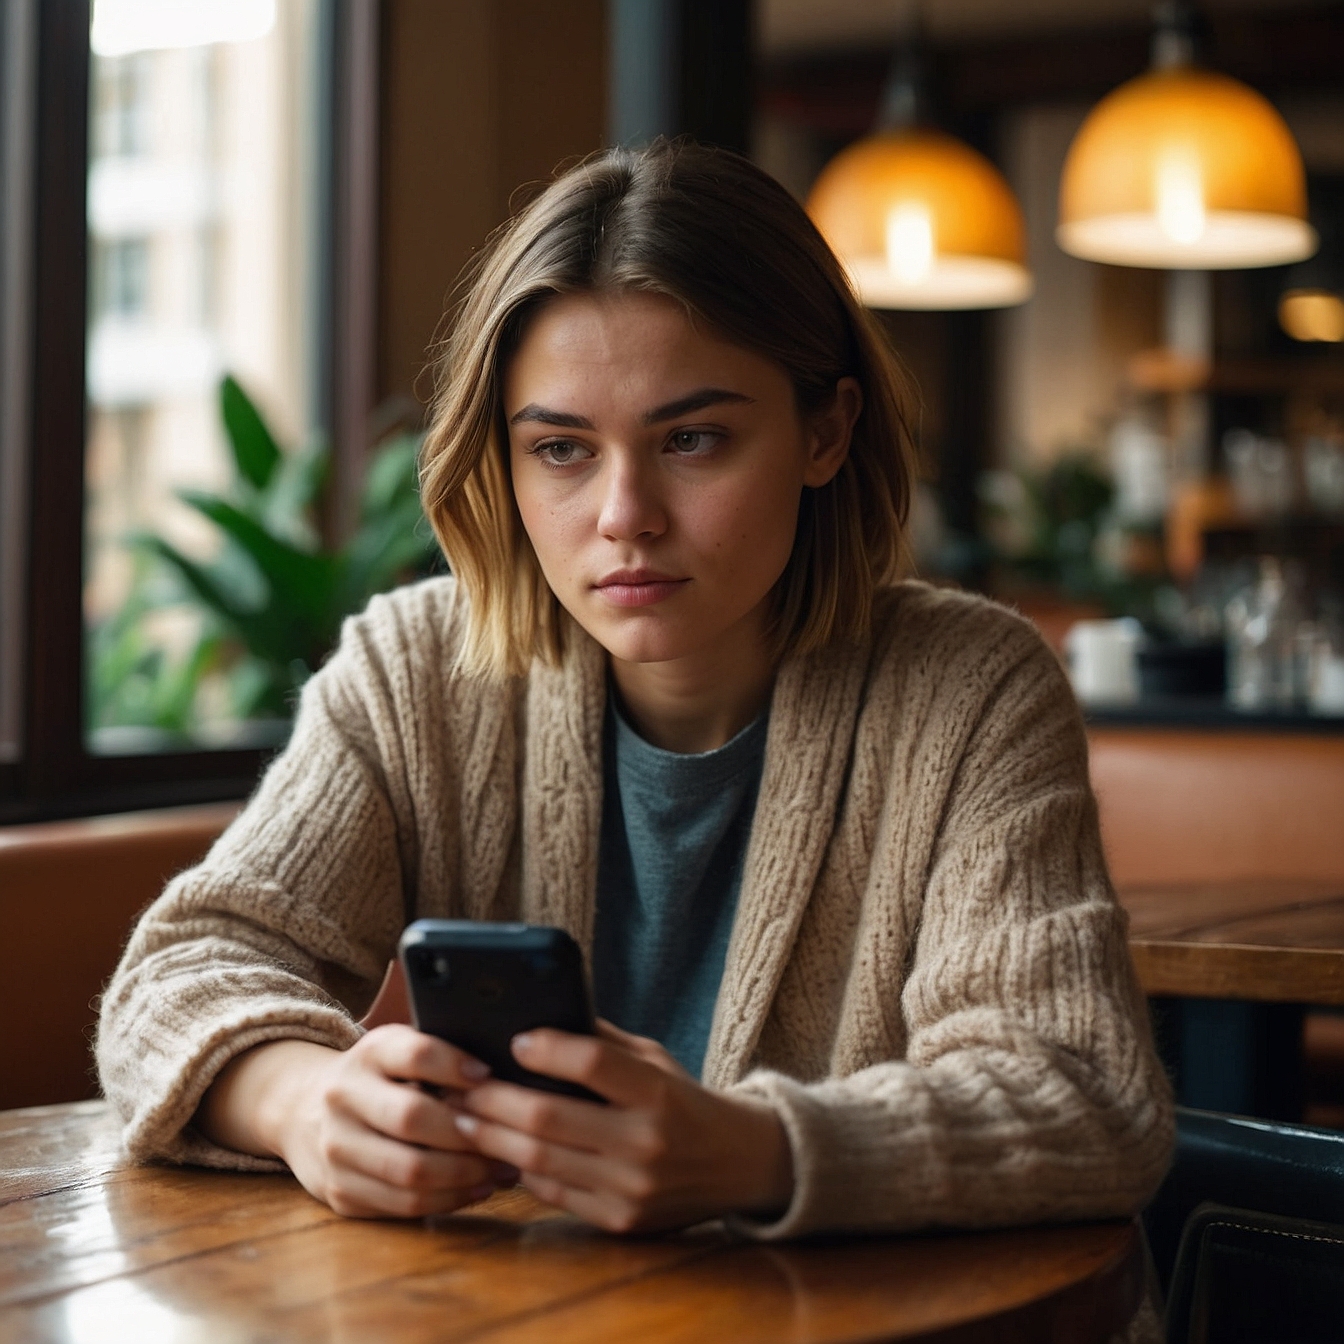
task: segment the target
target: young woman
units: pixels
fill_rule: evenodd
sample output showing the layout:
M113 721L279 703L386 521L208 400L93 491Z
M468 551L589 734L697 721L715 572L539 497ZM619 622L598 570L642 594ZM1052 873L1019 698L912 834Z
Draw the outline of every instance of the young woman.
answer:
M250 1170L287 1165L314 1196L353 1216L413 1216L456 1209L519 1179L540 1198L610 1230L662 1228L725 1215L751 1235L1027 1222L1133 1213L1161 1179L1172 1136L1171 1110L1103 862L1080 717L1058 664L1027 623L987 600L896 580L912 460L894 361L825 245L789 194L741 158L663 142L643 152L610 150L565 173L492 240L474 265L447 344L422 467L423 501L455 574L375 599L304 691L292 742L202 865L178 877L140 922L103 1002L97 1061L132 1155ZM493 1082L476 1060L403 1024L360 1029L404 923L419 916L526 920L566 927L588 951L604 1033L595 1040L539 1030L513 1042L521 1063L602 1093L607 1107Z

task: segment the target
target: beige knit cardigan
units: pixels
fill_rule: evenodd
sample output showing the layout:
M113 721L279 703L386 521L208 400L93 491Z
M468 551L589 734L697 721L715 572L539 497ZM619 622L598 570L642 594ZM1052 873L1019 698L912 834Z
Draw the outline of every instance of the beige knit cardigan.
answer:
M705 1084L766 1099L781 1117L792 1147L796 1185L788 1211L753 1234L783 1237L818 1230L990 1225L1131 1214L1160 1182L1173 1140L1172 1106L1126 949L1126 924L1105 872L1080 716L1057 662L1025 620L980 598L908 582L880 595L868 643L785 661L773 691L763 777L703 1073ZM345 626L339 650L304 690L292 741L201 865L178 876L141 919L103 999L96 1053L104 1090L124 1122L129 1155L251 1170L274 1165L211 1145L190 1123L204 1091L228 1059L259 1042L288 1036L348 1048L408 918L522 919L564 927L590 948L601 811L601 745L606 683L602 650L578 632L563 666L506 683L467 679L453 671L466 600L451 579L437 579L379 598Z

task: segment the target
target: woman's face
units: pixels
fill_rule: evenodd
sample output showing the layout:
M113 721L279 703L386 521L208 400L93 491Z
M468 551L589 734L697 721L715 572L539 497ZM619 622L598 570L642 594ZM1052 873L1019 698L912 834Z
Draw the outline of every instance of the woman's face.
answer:
M793 544L802 489L828 482L842 464L859 404L858 383L844 378L834 409L818 417L800 417L789 378L777 364L693 324L679 304L660 296L629 292L557 297L534 316L505 371L504 402L517 507L546 579L565 609L615 658L634 663L660 663L693 656L747 633L763 634L767 597L786 566Z

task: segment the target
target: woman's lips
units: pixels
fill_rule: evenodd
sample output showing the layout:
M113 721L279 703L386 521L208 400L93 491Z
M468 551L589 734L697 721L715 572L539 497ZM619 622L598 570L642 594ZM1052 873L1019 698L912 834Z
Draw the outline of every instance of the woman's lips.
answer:
M658 603L673 595L688 583L689 579L670 578L660 575L630 575L618 574L597 582L595 590L616 607L639 607Z

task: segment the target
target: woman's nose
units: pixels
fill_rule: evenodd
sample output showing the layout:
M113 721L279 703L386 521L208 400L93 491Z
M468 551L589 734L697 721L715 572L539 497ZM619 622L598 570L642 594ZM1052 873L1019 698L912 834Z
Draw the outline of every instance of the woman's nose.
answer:
M613 540L632 540L640 537L657 536L666 530L667 521L665 507L658 493L656 482L650 478L654 473L645 470L640 463L617 462L604 474L602 498L597 527L603 536Z

